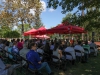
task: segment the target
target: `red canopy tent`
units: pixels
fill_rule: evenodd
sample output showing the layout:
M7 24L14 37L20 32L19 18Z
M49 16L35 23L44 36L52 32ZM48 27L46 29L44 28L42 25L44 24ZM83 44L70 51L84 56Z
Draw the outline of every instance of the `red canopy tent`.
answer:
M50 29L47 29L46 32L48 34L61 33L62 33L62 31L60 27L64 26L62 25L64 24L59 24L59 25Z
M42 35L46 33L46 28L43 26L38 29L37 30L35 29L34 28L26 32L24 32L25 37L26 36L29 35Z
M31 33L36 31L37 30L33 28L33 29L30 30L26 32L24 32L24 36L31 35Z
M44 39L45 38L46 39L51 38L49 36L45 35L37 35L35 36L31 36L34 38Z
M68 33L72 34L81 33L86 33L85 29L81 27L69 24L70 23L66 22L62 24L66 26L66 27L61 29L65 29L67 27L68 27L69 31L68 29Z
M66 23L63 23L53 28L47 30L47 33L51 33L51 34L55 33L64 34L72 34L81 33L85 33L87 31L83 30L85 29L77 26L74 26L68 23L69 22L64 22Z
M46 34L46 28L43 26L41 27L35 31L30 34L34 35L42 35Z

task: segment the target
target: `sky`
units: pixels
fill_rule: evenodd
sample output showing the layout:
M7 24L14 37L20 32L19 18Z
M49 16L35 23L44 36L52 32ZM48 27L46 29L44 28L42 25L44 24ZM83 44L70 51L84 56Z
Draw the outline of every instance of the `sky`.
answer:
M62 18L66 16L67 12L66 14L62 14L61 11L62 11L61 7L59 7L55 10L51 8L46 8L47 4L46 0L41 0L41 1L43 4L44 10L41 14L41 19L43 23L46 28L50 28L55 26L59 24L61 24L62 20ZM75 8L71 13L75 12L77 9Z
M62 14L61 11L62 11L61 7L59 7L55 10L51 8L46 8L47 6L47 2L46 1L48 0L41 0L42 6L44 10L42 12L40 18L41 16L41 20L44 26L48 29L57 25L61 23L63 17L65 17L65 14ZM34 9L30 9L30 13L33 13L34 15Z
M65 17L67 13L66 14L62 14L61 11L62 11L61 7L59 7L55 10L51 8L46 8L47 6L47 2L46 1L48 0L41 0L42 5L44 10L42 12L40 18L41 16L41 20L44 26L48 29L57 25L61 23L63 17ZM30 9L30 12L28 13L32 13L34 16L34 9ZM75 8L71 13L75 12L77 9ZM1 1L5 2L5 0L0 0Z

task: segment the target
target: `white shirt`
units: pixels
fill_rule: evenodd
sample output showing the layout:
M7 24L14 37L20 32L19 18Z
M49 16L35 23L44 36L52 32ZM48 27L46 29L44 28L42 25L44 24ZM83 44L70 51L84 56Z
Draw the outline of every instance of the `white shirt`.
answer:
M53 55L58 56L56 57L60 58L60 55L58 51L60 49L55 49L57 50L53 50ZM53 61L56 62L58 61L58 59L54 59L53 57Z
M41 49L39 48L38 47L37 52L38 52L42 54L45 52Z
M67 52L71 53L72 56L69 56L71 55L66 55L66 59L72 60L72 58L73 56L73 59L76 59L75 51L73 47L67 47L65 50L65 52Z
M6 46L5 49L7 52L9 47L7 46ZM6 53L6 57L8 57L8 53Z
M24 48L19 51L20 56L23 56L21 57L26 58L26 55L29 51L29 49L28 49L24 47Z
M94 48L95 49L96 48L96 44L94 43L90 43L89 46Z
M45 52L41 49L39 48L38 47L37 52L43 54ZM43 59L43 56L40 56L41 59Z
M81 53L79 53L76 52L76 56L81 56L81 54L82 53L82 56L84 56L84 50L82 46L80 45L76 45L74 48L74 50L78 50L81 51Z
M19 51L20 56L21 56L26 59L26 55L29 51L29 49L28 49L25 47ZM22 65L25 65L27 63L24 61L22 61Z
M89 46L94 48L94 50L90 50L91 52L95 50L96 51L97 51L96 44L94 43L90 43Z

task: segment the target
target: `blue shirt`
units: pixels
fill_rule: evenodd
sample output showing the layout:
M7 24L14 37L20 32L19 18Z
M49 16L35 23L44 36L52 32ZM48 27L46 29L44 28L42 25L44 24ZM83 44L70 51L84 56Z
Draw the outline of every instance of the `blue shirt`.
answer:
M13 54L18 54L19 56L19 49L15 46L13 46L12 51Z
M54 45L51 45L50 48L50 50L53 50L54 49Z
M9 51L11 54L12 47L9 47L8 49L8 53ZM8 56L11 60L13 57L10 53Z
M30 50L27 54L26 56L27 60L34 64L34 66L30 64L29 63L29 68L32 69L39 69L41 66L41 64L37 63L41 61L40 57L39 57L38 53L33 50Z

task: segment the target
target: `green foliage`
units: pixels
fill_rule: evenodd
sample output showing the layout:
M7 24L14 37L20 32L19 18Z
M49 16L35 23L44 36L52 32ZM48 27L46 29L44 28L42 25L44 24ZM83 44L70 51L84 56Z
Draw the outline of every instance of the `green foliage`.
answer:
M38 16L38 18L35 22L35 26L34 24L33 28L37 29L43 26L43 23L42 23L40 18Z
M29 31L27 30L31 29L31 26L28 24L23 24L24 26L24 32ZM16 31L18 31L20 34L22 30L22 25L20 25L22 24L18 25Z
M77 12L79 10L83 10L83 9L95 7L96 8L100 8L100 0L48 0L48 6L49 8L52 7L55 9L59 6L61 6L63 11L62 12L62 13L66 13L68 11L72 11L76 6L78 8Z
M71 22L72 18L72 15L73 14L69 13L63 18L62 23L67 21L70 22Z
M43 10L42 4L40 0L5 0L5 2L1 3L0 6L1 10L0 8L0 25L8 25L12 27L14 27L14 25L18 25L19 23L20 22L22 26L21 31L23 35L24 29L24 24L29 23L27 24L31 25L36 21L34 20L38 17L41 17L37 15L33 15L33 13L30 13L30 9L32 9L36 12L35 13L40 15Z
M11 31L10 27L6 26L8 25L4 25L0 27L0 36L1 38L5 35L3 34L9 31Z
M40 17L40 12L39 14L40 10L41 9L36 8L35 15L34 24L33 28L37 29L41 27L42 25L43 27L43 24Z
M5 33L4 34L4 38L19 38L20 36L20 34L16 31L9 31Z
M94 38L97 39L100 37L99 35L100 33L99 29L100 31L100 17L99 13L100 15L100 10L98 9L90 9L92 10L88 10L86 14L83 15L85 16L82 16L78 14L73 14L69 13L62 19L62 23L63 22L67 21L73 25L77 25L82 27L89 33L87 33L89 38L91 39L92 36L91 33L94 32L97 34L94 36L99 36ZM98 17L97 15L98 13ZM94 15L94 13L95 13L95 14Z
M62 23L66 22L66 21L72 24L73 25L80 25L80 22L78 21L79 19L79 17L75 14L68 13L62 20Z

